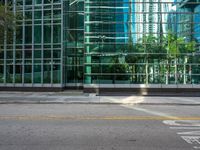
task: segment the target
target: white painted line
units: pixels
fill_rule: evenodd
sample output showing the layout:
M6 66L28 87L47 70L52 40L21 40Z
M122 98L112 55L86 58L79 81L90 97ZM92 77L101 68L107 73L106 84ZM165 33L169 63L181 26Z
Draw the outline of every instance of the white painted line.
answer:
M200 121L198 120L166 120L162 122L164 123L164 124L172 126L180 126L187 127L185 126L196 127L200 127Z
M200 136L181 136L181 138L183 138L187 143L192 144L200 144Z
M200 127L170 127L170 129L181 130L188 130L186 129L191 130L200 130Z
M179 132L176 134L183 135L200 135L200 131L188 131L190 132L186 131L188 132Z
M145 113L158 116L171 118L175 119L179 119L179 118L168 115L168 114L155 111L148 110L143 108L135 107L127 106L123 106L129 108L143 112L145 112Z
M171 126L170 129L183 130L182 132L177 132L178 135L181 135L181 138L189 144L191 144L192 145L194 149L200 149L200 121L198 120L166 120L162 122L165 124Z

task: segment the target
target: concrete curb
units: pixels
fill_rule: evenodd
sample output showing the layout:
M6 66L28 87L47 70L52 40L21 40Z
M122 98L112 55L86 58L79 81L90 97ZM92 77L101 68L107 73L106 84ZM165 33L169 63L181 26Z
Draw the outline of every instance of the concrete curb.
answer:
M144 96L138 95L131 94L133 95L103 95L99 96L95 93L77 95L69 94L64 93L60 94L52 92L44 93L37 93L33 92L25 93L19 93L9 92L1 93L0 91L0 104L88 104L115 105L181 105L196 106L200 106L200 102L199 98L195 98L197 96L193 95L183 96L180 97L176 95L151 95L148 99L148 95ZM184 97L195 97L193 98L186 98ZM161 98L156 98L159 97Z
M148 103L144 102L138 103L128 103L112 102L101 102L95 101L97 102L85 101L0 101L0 104L88 104L93 105L91 104L97 105L95 104L102 105L163 105L170 106L168 105L174 106L172 105L179 106L177 105L182 106L200 106L200 103Z

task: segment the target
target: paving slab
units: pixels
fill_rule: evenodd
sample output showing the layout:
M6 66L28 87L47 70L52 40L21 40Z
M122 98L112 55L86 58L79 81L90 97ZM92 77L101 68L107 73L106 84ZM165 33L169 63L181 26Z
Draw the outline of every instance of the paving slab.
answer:
M69 104L125 104L156 105L200 105L200 97L196 97L172 96L139 96L135 95L121 96L112 95L108 96L100 96L93 93L89 94L85 93L83 93L80 91L71 91L66 92L0 92L0 104L8 104L17 103L24 104L28 103L37 104L47 104L51 103L54 104L58 103Z

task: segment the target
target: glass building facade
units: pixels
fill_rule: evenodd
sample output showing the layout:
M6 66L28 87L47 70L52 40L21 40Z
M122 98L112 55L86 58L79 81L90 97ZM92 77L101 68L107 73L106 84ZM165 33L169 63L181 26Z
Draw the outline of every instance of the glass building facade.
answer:
M53 87L60 87L60 85L63 81L63 36L62 32L63 28L63 5L60 0L49 1L49 0L15 0L11 1L5 1L5 3L12 4L12 10L14 14L18 13L22 15L21 19L17 20L17 24L16 28L13 32L13 36L12 39L5 39L4 44L1 49L1 73L0 71L1 80L0 81L3 86L28 87L46 86Z
M160 88L165 87L197 87L200 83L200 0L90 0L4 0L3 3L12 3L12 10L14 14L21 13L23 17L17 21L17 27L13 31L13 35L12 39L5 38L4 43L1 43L0 60L0 83L2 87L56 87L60 88L71 87L96 88L97 87L156 87Z

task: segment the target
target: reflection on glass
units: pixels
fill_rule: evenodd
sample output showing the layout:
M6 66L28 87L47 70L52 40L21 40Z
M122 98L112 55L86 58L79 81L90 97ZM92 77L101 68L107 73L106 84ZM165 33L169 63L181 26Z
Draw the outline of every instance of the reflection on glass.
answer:
M196 0L91 0L62 0L62 4L60 0L26 0L28 1L17 0L15 5L16 12L21 12L23 16L17 22L16 32L10 30L6 42L0 45L1 49L7 49L4 51L0 51L0 82L25 84L27 83L50 84L81 83L83 82L89 84L95 83L116 84L200 84L200 2Z
M123 84L127 83L140 84L200 84L199 72L195 64L199 64L200 60L198 57L199 53L200 21L199 23L200 7L200 2L194 1L190 1L158 0L121 0L103 1L87 0L85 3L85 38L85 60L87 65L85 69L85 83L119 83Z

